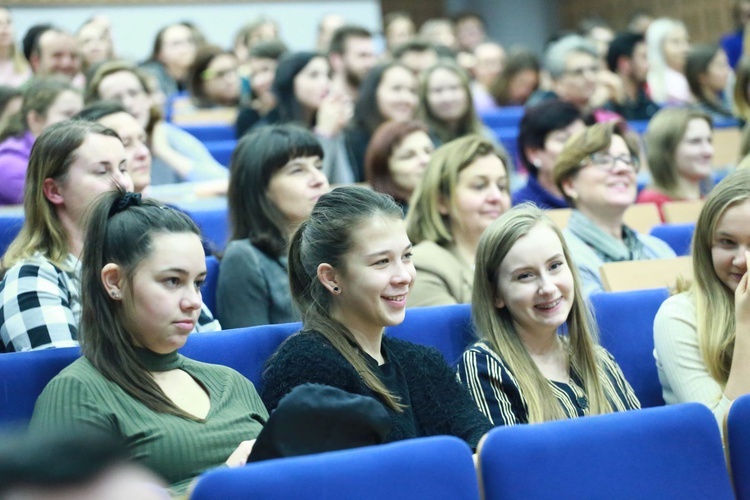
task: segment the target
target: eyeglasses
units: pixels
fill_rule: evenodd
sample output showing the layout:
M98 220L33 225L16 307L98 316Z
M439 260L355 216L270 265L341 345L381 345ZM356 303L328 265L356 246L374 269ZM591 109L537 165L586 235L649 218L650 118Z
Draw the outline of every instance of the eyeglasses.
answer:
M640 168L640 161L638 157L634 155L621 155L615 156L605 153L595 153L589 156L591 164L596 168L603 171L612 172L618 160L623 165L627 167L634 172L637 173Z
M225 78L230 75L236 76L237 72L236 68L227 68L229 69L217 70L212 70L208 69L204 70L201 74L201 79L205 81L216 79L221 79Z
M566 74L578 77L583 76L587 72L593 73L595 74L599 72L599 65L592 65L588 66L566 70L565 73Z

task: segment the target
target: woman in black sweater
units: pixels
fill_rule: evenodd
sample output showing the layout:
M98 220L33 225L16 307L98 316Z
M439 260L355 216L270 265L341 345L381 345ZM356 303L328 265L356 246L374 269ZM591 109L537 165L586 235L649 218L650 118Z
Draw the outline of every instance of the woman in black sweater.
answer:
M269 410L274 409L281 398L295 387L305 383L315 383L333 386L352 393L370 396L383 404L391 417L392 425L387 441L435 435L453 435L463 439L474 449L491 426L456 380L443 358L436 350L384 336L384 327L402 323L405 313L406 299L416 275L411 259L411 244L407 238L400 207L389 197L361 187L342 187L321 197L308 220L297 229L289 246L289 270L292 295L302 314L303 329L284 343L270 360L264 373L263 398Z

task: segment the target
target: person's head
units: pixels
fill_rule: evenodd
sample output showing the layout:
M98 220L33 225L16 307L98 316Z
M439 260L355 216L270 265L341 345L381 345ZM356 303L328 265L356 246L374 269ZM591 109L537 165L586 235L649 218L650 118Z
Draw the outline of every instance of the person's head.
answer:
M23 103L23 96L22 91L18 88L0 85L0 132L4 128L10 116L14 115L20 111Z
M746 0L735 0L732 11L733 17L735 21L737 29L742 30L750 21L750 1Z
M377 62L374 42L371 33L363 27L350 25L346 25L337 29L334 33L330 43L328 56L333 71L337 74L343 75L348 85L358 88L367 74Z
M383 398L386 405L399 412L402 408L398 397L393 395L372 371L361 352L358 337L372 338L381 334L384 327L400 324L404 320L406 300L415 278L415 269L411 259L411 244L404 228L401 209L390 197L363 187L348 186L337 188L321 197L308 219L299 226L292 237L289 250L289 271L291 294L302 315L304 330L317 330L328 339L361 376L368 387Z
M582 20L579 24L579 33L589 41L595 48L601 60L606 58L610 44L615 36L614 32L610 25L600 16L591 16Z
M52 433L41 432L12 434L5 432L0 441L0 498L7 499L59 500L70 499L91 500L105 498L137 498L145 500L158 500L164 498L166 484L143 466L133 463L125 444L109 435L94 431L72 430L66 432Z
M750 232L747 221L750 216L750 169L740 169L728 175L708 194L696 224L692 245L692 254L694 279L691 287L695 296L697 313L696 324L702 357L711 376L723 386L726 382L730 371L735 335L735 291L743 275L747 273L747 260L746 253L750 248Z
M680 192L681 178L691 183L700 183L711 177L714 152L712 141L712 119L705 113L696 109L671 107L659 110L650 121L644 138L649 168L654 184L659 190L676 198L682 197Z
M114 56L113 43L110 31L107 25L102 24L98 19L92 18L87 21L80 27L76 33L76 37L84 68L89 68L93 65L100 62L112 59Z
M290 234L310 213L318 198L329 190L328 180L322 171L323 149L312 133L300 127L287 124L257 128L253 130L241 139L232 155L228 195L229 215L231 223L233 240L249 238L252 243L266 253L275 257L283 253Z
M74 88L67 79L60 77L46 77L42 78L35 78L28 83L23 90L21 109L9 117L5 127L0 133L0 140L30 132L36 137L40 135L44 129L54 124L70 118L80 111L83 106L83 100L79 91Z
M539 74L541 65L538 58L533 52L525 50L517 50L510 53L505 63L505 67L489 88L496 103L501 106L523 105L538 87L540 78Z
M15 40L13 20L10 10L4 6L0 6L0 49L9 51L9 56L15 56Z
M650 12L643 10L637 10L632 13L628 21L627 27L627 31L640 34L645 35L650 24L653 22L654 18Z
M506 53L503 47L499 43L492 41L485 41L480 43L474 48L473 52L475 59L475 64L472 70L475 79L486 88L489 89L502 72L506 61Z
M574 104L564 101L554 100L527 109L519 125L518 148L520 160L531 176L538 179L541 173L543 178L551 179L553 169L558 156L569 138L585 127L580 110Z
M397 46L392 51L393 59L399 62L407 67L418 77L429 68L438 62L439 57L435 46L424 39L414 38Z
M245 61L249 52L254 46L263 41L276 40L279 38L279 29L277 23L272 19L265 16L260 16L245 25L236 33L234 40L234 51L239 61Z
M419 37L426 40L434 45L445 47L449 49L453 49L457 48L457 42L453 23L450 19L444 18L434 18L426 21L420 28L419 33Z
M427 70L422 77L419 88L420 102L420 112L425 122L444 143L470 132L480 132L481 128L473 106L469 76L455 63L448 60L442 60Z
M432 154L434 147L425 124L418 121L396 122L391 121L383 124L375 131L369 143L365 158L365 166L366 180L374 190L392 196L400 203L407 203L423 175Z
M592 413L596 414L610 411L608 403L602 393L594 350L596 343L596 332L582 292L580 278L561 231L543 211L531 204L524 204L510 210L490 225L481 237L476 256L475 274L472 295L472 317L478 333L505 360L516 377L527 401L529 422L538 422L563 418L563 414L555 397L551 393L548 382L536 366L523 342L524 338L555 335L560 327L566 326L569 345L570 363L574 363L583 375Z
M282 122L297 122L309 127L314 126L315 113L330 90L331 81L330 76L330 66L325 56L314 52L291 52L281 58L276 69L273 85L273 90L278 102L279 115Z
M54 27L50 24L37 24L30 27L26 32L22 40L22 48L25 59L30 63L33 55L38 55L39 48L38 46L39 36L46 31Z
M190 69L188 77L188 87L193 101L201 107L220 106L237 106L240 96L240 79L237 73L238 62L233 53L214 46L205 46L199 50Z
M637 193L636 177L640 166L637 141L625 128L622 122L612 121L595 124L577 132L566 142L556 161L553 172L554 182L567 201L586 215L595 213L600 218L620 219L627 208L634 203Z
M391 62L374 67L363 81L358 98L355 105L354 120L357 124L372 133L379 125L388 120L399 121L408 121L415 117L418 105L417 86L417 80L413 73L405 66L399 63Z
M721 95L726 88L732 70L725 52L718 44L699 44L692 47L689 51L685 65L685 75L692 93L698 101L721 105L721 101L717 96Z
M623 78L628 80L637 85L642 85L646 80L649 68L648 53L645 38L642 34L628 32L624 32L617 35L610 44L606 59L609 70Z
M746 120L750 117L750 57L742 57L737 65L735 75L735 83L733 93L734 103L737 115Z
M34 74L38 76L60 75L70 80L80 72L81 63L76 40L71 34L56 28L49 27L41 32L37 36L30 55L29 61Z
M278 62L283 55L287 53L287 48L280 40L270 40L257 43L249 52L246 66L250 74L250 83L253 95L260 96L270 91L273 84Z
M486 26L483 18L477 12L464 11L454 16L453 20L455 27L455 33L459 49L470 52L475 50L486 38Z
M121 140L125 149L127 162L127 169L132 180L135 192L141 193L151 184L151 154L147 144L148 140L146 132L136 120L119 102L104 100L90 104L74 117L78 119L98 123L117 133Z
M552 88L561 99L575 104L580 107L586 107L596 87L596 76L599 69L599 63L598 54L592 44L578 35L568 35L553 43L549 46L545 54L544 65L552 80Z
M160 114L154 105L149 93L148 78L139 70L129 63L122 61L111 61L103 64L96 70L93 76L87 83L85 94L85 102L89 104L99 100L115 100L121 103L130 114L134 116L143 129L150 133L154 125L160 118Z
M479 135L472 134L440 146L433 154L421 181L413 195L407 219L407 227L410 238L415 244L425 240L445 246L458 242L476 242L486 227L510 207L508 167L510 163L504 151L498 151L492 142Z
M160 62L167 70L171 74L181 74L186 73L194 61L196 55L197 47L194 32L191 26L185 23L176 23L165 26L158 31L154 41L151 57L151 60Z
M646 40L648 48L648 58L652 68L660 70L667 67L683 73L689 49L689 39L687 30L682 22L674 19L666 18L659 18L650 24L646 33Z
M384 34L385 36L387 49L392 53L395 48L413 39L415 35L416 29L414 22L410 15L405 12L397 11L386 14L383 19Z
M200 288L206 277L205 255L197 226L186 214L134 193L116 189L99 197L89 215L85 237L86 243L81 260L81 352L101 374L154 412L176 415L193 420L198 419L180 408L168 398L136 355L137 348L161 355L170 354L182 347L197 323L202 305Z
M318 23L318 27L316 45L316 50L321 53L328 53L331 41L331 40L335 31L345 25L346 21L344 17L337 13L330 13L323 16Z
M46 128L35 142L30 155L24 191L24 225L4 257L2 266L6 269L23 258L29 257L39 250L51 261L60 264L66 259L73 243L78 243L83 230L84 215L98 195L121 187L132 191L132 182L126 168L126 157L122 143L114 131L99 124L75 120L67 120Z

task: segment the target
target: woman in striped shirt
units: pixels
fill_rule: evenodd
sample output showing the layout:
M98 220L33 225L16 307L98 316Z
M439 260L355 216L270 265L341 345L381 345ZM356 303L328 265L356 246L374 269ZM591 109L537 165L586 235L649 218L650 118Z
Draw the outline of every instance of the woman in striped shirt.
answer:
M597 343L595 326L582 295L578 273L570 257L561 232L539 208L526 204L511 210L495 221L482 236L477 253L472 301L473 319L480 338L465 351L458 365L458 378L466 386L480 409L496 425L539 422L640 408L640 404L613 357Z

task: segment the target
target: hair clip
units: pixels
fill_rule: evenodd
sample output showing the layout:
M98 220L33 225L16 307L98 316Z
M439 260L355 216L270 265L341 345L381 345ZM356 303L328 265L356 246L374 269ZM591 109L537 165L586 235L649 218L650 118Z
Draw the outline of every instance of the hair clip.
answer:
M131 206L141 206L141 194L139 193L127 192L119 198L112 206L110 209L108 217L112 217L112 216L125 210Z

